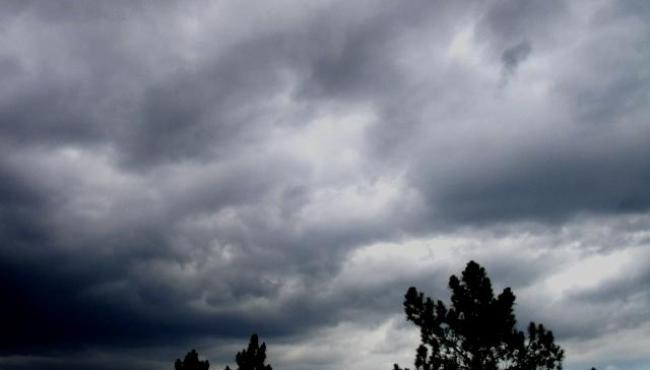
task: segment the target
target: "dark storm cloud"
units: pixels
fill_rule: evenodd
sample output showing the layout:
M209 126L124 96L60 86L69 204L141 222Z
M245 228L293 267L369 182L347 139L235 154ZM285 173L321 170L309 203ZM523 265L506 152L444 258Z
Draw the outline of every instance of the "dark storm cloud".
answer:
M108 368L125 368L124 352L129 347L171 346L175 350L208 338L229 341L257 331L268 337L308 340L317 330L346 321L376 322L399 311L404 289L413 284L435 297L445 298L448 270L437 265L427 272L387 265L347 265L356 251L380 242L396 242L480 226L483 232L505 238L530 231L552 235L579 215L605 217L646 213L650 205L650 133L647 128L647 27L635 6L609 6L584 22L580 7L559 1L527 1L287 4L264 5L194 2L184 7L157 2L28 1L0 5L0 154L0 325L4 330L0 348L2 355L41 354L44 358L3 358L7 368L97 368L92 361L63 360L82 350L112 350ZM560 267L561 258L524 255L538 244L524 246L520 255L508 250L479 252L496 283L526 290ZM628 280L617 280L567 298L567 303L605 301L622 292L628 296L648 282L646 272ZM582 231L563 240L548 237L547 243L583 243L599 251L615 249L614 235L602 249ZM592 320L586 320L559 333L565 338L575 338ZM647 226L643 222L614 227L616 235L630 234ZM483 250L482 246L460 245L458 250ZM536 318L540 310L532 307L523 316ZM643 323L643 316L629 314L630 322ZM625 32L628 22L641 32ZM594 18L607 23L602 31ZM602 335L602 327L587 333Z
M368 12L363 5L335 4L322 10L322 14L308 14L300 32L281 26L228 47L196 69L175 73L160 84L152 86L145 91L141 116L135 117L143 123L133 130L129 130L125 148L130 155L125 160L129 165L187 158L218 156L240 149L230 145L248 145L275 126L292 125L304 126L323 105L332 102L347 105L373 104L380 109L397 94L403 94L404 78L391 53L392 47L399 47L399 37L405 34L416 34L418 29L429 22L440 21L438 13L463 13L453 6L434 2L419 2L408 7L386 4L374 7ZM297 110L279 113L269 101L284 91L301 106Z
M260 215L258 211L243 216L246 229L232 230L217 227L203 236L202 229L185 228L182 224L185 219L199 216L210 209L226 208L238 203L264 202L252 196L266 187L247 181L232 181L248 173L236 171L226 171L231 187L218 176L206 184L181 188L190 194L167 194L170 198L161 210L160 204L149 204L141 199L132 199L129 206L135 209L150 207L144 214L127 212L124 204L97 221L81 219L73 213L67 214L59 208L65 205L66 191L26 174L19 175L6 171L4 186L6 216L3 223L3 318L6 336L2 346L7 353L47 353L56 349L76 349L100 345L120 348L132 345L172 344L203 336L243 336L256 329L270 335L280 335L331 322L338 317L336 297L314 297L310 290L301 291L267 309L253 306L249 309L237 308L236 303L263 298L276 301L280 281L274 283L263 276L269 274L276 275L286 269L311 282L335 268L341 252L335 251L362 237L364 229L351 228L332 235L318 229L293 237L269 226L268 221L273 215ZM199 267L195 277L186 278L181 274L210 253L204 247L213 242L236 245L235 257L226 265ZM188 305L204 296L208 311ZM43 188L30 189L31 180L40 180ZM173 242L192 245L190 250L171 246ZM180 281L174 282L176 272L181 272ZM64 223L53 223L49 220L62 218ZM305 250L305 244L317 250ZM172 182L170 191L177 191ZM264 173L255 167L255 173ZM210 306L219 311L210 312Z
M24 353L90 345L96 340L120 343L134 339L146 332L148 336L154 334L146 317L136 317L124 301L103 304L84 297L89 288L121 278L127 267L118 260L112 262L88 252L75 254L60 250L53 242L47 219L56 203L52 195L42 194L18 174L8 172L6 164L3 168L2 205L0 215L2 244L0 250L2 258L0 263L2 302L0 313L3 329L0 347L3 354L12 353Z
M4 3L0 8L0 14L6 17L13 17L23 15L33 15L45 21L60 21L85 22L99 19L118 20L128 16L135 11L152 10L162 7L166 8L169 7L169 1L164 1L156 2L155 8L153 2L144 0L128 1L119 0L108 3L89 3L85 1L73 0L55 0L51 1L29 0L24 1Z
M505 50L502 55L501 58L504 68L507 73L515 73L517 66L527 58L531 52L532 49L529 43L525 41L523 41Z
M478 37L489 43L498 51L507 49L512 45L532 39L534 44L539 38L544 39L554 36L558 30L554 28L568 20L568 16L571 10L567 3L561 0L553 0L542 2L527 0L522 1L507 0L487 3L478 23Z
M19 241L15 247L29 247L33 241L37 243L46 241L46 235L37 227L42 221L39 217L44 208L47 203L47 197L33 190L31 185L23 180L16 170L4 165L0 167L0 219L2 222L0 225L0 231L3 237L3 246L9 240L14 240Z
M648 51L639 35L648 33L647 28L635 22L636 33L628 30L620 17L611 16L612 10L608 8L604 17L614 32L602 34L572 50L574 59L568 66L557 65L557 74L552 78L549 99L557 104L546 108L548 112L563 112L542 117L526 112L531 107L512 101L494 100L485 94L470 92L469 99L494 101L491 109L503 105L504 115L493 117L487 114L473 126L474 134L465 136L471 144L444 140L435 136L454 132L453 126L446 132L435 128L425 139L449 148L453 155L446 159L429 159L435 155L445 155L433 145L423 151L429 157L417 159L411 171L414 185L420 188L430 201L433 221L450 219L452 223L491 223L505 220L528 219L549 222L563 221L583 212L611 214L646 211L650 205L645 189L650 185L649 134L646 123L648 79L643 70ZM513 72L522 61L531 58L531 44L550 49L561 47L560 29L573 26L566 17L570 12L562 2L500 2L488 10L481 22L479 40L486 40L496 53L509 44L500 57L506 71ZM491 124L511 133L498 138L492 137ZM624 16L641 23L641 14ZM477 110L475 116L482 110L468 105L467 110ZM460 114L457 119L462 122L468 116ZM492 32L497 36L486 38ZM538 132L539 126L547 128Z
M86 113L88 108L94 105L89 103L88 94L93 92L79 86L67 86L49 85L47 81L40 80L42 84L37 91L19 92L7 99L3 99L0 118L3 140L10 140L16 143L21 143L39 141L47 141L62 142L69 141L84 142L97 137L101 132L101 127L87 123L90 119Z
M619 144L616 138L598 138L591 143L581 137L574 141L526 151L522 159L511 164L494 164L475 157L476 164L467 165L477 169L463 176L455 178L453 183L445 184L434 192L432 202L443 217L450 217L456 221L489 222L494 220L537 219L552 221L572 216L579 212L599 212L612 213L644 211L650 206L650 201L645 190L650 184L650 142L644 139L648 134L643 130L638 139L630 138Z
M239 149L238 147L259 136L271 126L266 121L271 115L267 100L272 98L279 90L286 89L286 81L282 81L281 68L285 63L286 41L275 37L254 40L225 50L224 55L196 71L177 73L158 85L152 86L145 92L141 115L136 117L142 124L129 131L126 138L128 155L125 159L126 163L146 166L153 161L172 161L186 158L225 155Z
M42 73L26 72L21 62L8 59L4 70L23 77L10 81L12 91L4 95L2 120L5 138L20 142L85 144L107 142L119 149L123 165L138 168L180 160L205 159L239 151L239 147L257 139L275 125L302 125L314 116L309 103L296 112L278 113L271 100L284 91L300 101L319 105L321 99L368 100L363 96L377 90L384 90L395 84L397 71L385 54L396 36L413 24L427 21L427 14L439 7L380 7L356 25L350 21L361 16L359 7L337 5L319 15L308 15L304 30L299 33L282 26L273 27L268 33L248 38L217 51L207 47L203 60L196 65L174 65L162 81L154 82L151 74L169 67L165 64L148 66L138 51L123 47L130 37L132 19L151 13L165 21L174 22L168 7L154 8L137 3L132 6L119 4L113 8L100 5L95 8L83 2L65 3L77 15L69 19L42 8L52 6L38 3L26 6L20 11L37 14L51 28L68 37L61 45L73 58L71 66L45 65ZM83 23L84 34L68 27L65 22L99 18L105 21L112 20L103 12L124 8L133 13L102 28ZM153 46L160 47L158 38L152 38ZM79 73L69 74L67 68L74 69ZM351 14L339 19L346 11Z

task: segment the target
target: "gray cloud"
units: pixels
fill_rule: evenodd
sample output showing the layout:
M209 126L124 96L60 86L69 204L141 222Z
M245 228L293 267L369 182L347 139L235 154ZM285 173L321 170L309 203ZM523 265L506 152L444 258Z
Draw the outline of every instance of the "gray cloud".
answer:
M572 10L568 3L560 0L555 0L543 2L529 1L516 1L509 0L489 2L484 8L478 23L478 36L493 46L496 51L503 50L514 44L530 40L535 44L539 41L551 41L560 31L560 26L566 22L570 22L569 16Z
M589 2L469 1L455 2L270 4L192 2L181 6L165 2L124 2L33 1L0 5L0 280L1 368L38 368L121 368L132 361L147 369L160 367L160 356L179 356L197 342L225 363L225 353L254 330L284 346L278 357L287 368L298 368L303 358L317 370L324 362L296 349L327 329L331 339L366 333L400 313L403 291L412 284L443 299L448 276L473 257L486 265L497 285L520 289L521 316L554 324L561 340L586 342L590 336L604 338L613 327L597 323L605 317L623 330L649 323L638 305L647 304L647 268L642 261L628 277L620 272L588 289L578 286L568 294L543 290L545 281L572 269L569 263L646 246L650 179L650 134L648 130L647 7L640 2L597 7ZM413 240L432 240L431 253L414 259ZM391 324L386 328L396 335L410 328ZM569 308L562 318L554 318L561 304ZM606 311L617 308L623 313L612 318ZM596 307L580 317L582 306ZM361 369L380 366L363 362Z
M521 63L528 57L531 52L532 48L530 44L525 41L523 41L505 50L502 55L501 58L505 72L512 74L516 71L517 66Z
M643 140L630 139L624 144L615 144L616 138L610 138L607 144L599 138L593 143L567 142L559 145L555 144L520 154L521 162L509 163L502 167L504 163L485 161L486 157L474 159L478 162L467 166L477 171L467 171L466 177L451 178L453 183L440 186L432 195L432 201L442 215L465 221L489 222L493 220L531 218L551 220L574 215L578 212L601 212L614 213L646 210L650 203L643 189L649 186L647 173L650 163L646 163L648 143ZM646 136L640 132L640 137Z

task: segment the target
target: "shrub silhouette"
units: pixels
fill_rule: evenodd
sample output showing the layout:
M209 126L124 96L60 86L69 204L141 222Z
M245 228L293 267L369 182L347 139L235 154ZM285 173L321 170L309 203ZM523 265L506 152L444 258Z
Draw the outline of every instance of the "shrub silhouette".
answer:
M515 297L509 287L495 298L490 281L484 268L473 261L469 261L460 279L452 275L449 281L451 292L451 304L448 309L441 300L435 302L413 287L409 288L405 296L404 307L407 319L420 327L421 343L417 349L414 366L418 370L513 370L562 369L561 363L564 355L562 348L554 344L553 334L542 325L531 322L527 328L528 338L520 331L515 328L516 320L513 311ZM396 363L393 370L402 370Z
M197 351L193 349L187 353L183 361L177 359L174 366L175 370L209 370L209 361L205 360L206 361L200 361L198 357Z
M272 370L271 365L265 364L266 356L266 345L263 341L261 346L258 344L259 340L257 334L253 334L250 339L247 349L244 349L236 355L237 370ZM226 366L225 370L230 370L229 366Z

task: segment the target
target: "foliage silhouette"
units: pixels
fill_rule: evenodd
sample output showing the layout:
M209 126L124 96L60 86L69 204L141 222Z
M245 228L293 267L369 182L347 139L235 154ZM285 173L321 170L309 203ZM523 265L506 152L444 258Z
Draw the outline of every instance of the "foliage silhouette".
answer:
M189 352L188 352L183 361L177 359L174 366L175 370L208 370L210 365L209 366L209 361L205 360L206 361L200 361L198 357L197 351L193 349Z
M258 344L259 340L257 334L253 334L250 339L247 349L244 349L236 355L237 370L272 370L271 365L265 364L266 356L266 344L262 342L261 346ZM226 366L225 370L230 370L229 366Z
M510 288L506 288L498 297L494 297L490 279L486 275L485 269L473 261L469 261L460 279L453 275L449 279L449 287L452 291L451 305L448 309L442 301L435 302L413 287L409 288L405 296L404 306L407 319L420 327L421 343L417 349L414 366L418 370L513 370L562 369L563 350L555 344L553 334L542 325L531 322L528 327L528 338L520 331L515 328L516 322L513 310L515 297ZM393 370L402 370L396 363Z

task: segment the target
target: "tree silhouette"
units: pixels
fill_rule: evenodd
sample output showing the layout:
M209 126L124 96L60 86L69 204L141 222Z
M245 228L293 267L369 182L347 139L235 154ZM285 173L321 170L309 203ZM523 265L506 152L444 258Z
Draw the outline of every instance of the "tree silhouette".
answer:
M564 355L562 348L554 344L553 334L542 325L531 322L527 330L528 336L515 328L516 320L513 311L515 297L510 288L506 288L498 297L494 297L490 279L486 275L485 269L473 261L469 261L460 279L453 275L449 279L449 287L452 291L451 304L448 309L441 300L435 302L413 287L409 288L405 296L404 306L407 319L420 327L421 343L417 349L414 366L418 370L513 370L562 369L561 363ZM396 363L393 370L402 370Z
M193 349L187 353L183 361L178 358L175 362L175 370L209 370L209 361L205 360L200 362L197 351Z
M262 342L261 346L258 344L259 340L257 334L253 334L250 339L247 349L244 349L236 355L237 370L272 370L271 366L264 363L266 359L266 344ZM229 366L226 366L225 370L230 370Z

